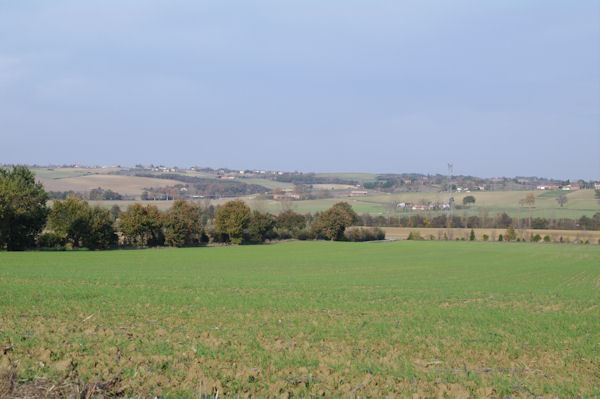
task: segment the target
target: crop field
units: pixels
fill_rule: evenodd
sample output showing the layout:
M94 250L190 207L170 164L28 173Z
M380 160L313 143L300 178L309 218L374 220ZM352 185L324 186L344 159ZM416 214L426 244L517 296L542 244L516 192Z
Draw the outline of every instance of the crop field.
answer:
M141 195L144 189L152 187L158 188L176 184L178 182L173 180L133 176L113 175L90 174L82 176L59 178L54 179L42 178L39 179L47 191L85 191L100 187L104 189L109 189L118 193L128 195Z
M251 397L496 397L591 397L600 393L600 247L577 245L422 241L399 241L376 243L291 242L270 245L140 250L0 253L0 371L0 396L61 397L75 390L83 397L107 395L185 397Z
M577 243L600 244L600 231L571 230L533 229L515 229L516 237L526 241L530 241L531 236L540 235L540 237L549 236L550 242L557 243L561 242L568 243ZM423 239L428 240L469 240L471 228L425 228L383 227L387 239L407 239L411 232L418 232ZM474 229L475 240L479 241L483 241L483 236L487 235L489 240L494 241L498 240L500 235L505 235L507 229L483 228ZM548 245L541 241L537 245Z

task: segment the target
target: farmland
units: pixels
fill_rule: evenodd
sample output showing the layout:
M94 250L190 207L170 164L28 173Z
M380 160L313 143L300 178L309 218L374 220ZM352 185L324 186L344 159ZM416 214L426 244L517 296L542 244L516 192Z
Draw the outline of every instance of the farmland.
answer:
M47 397L58 396L74 387L86 387L99 394L187 396L211 393L227 396L260 396L395 397L439 395L485 397L563 397L599 395L600 329L600 250L598 246L539 244L422 241L375 243L290 242L271 245L91 252L0 252L0 369L15 369L16 390L41 389Z

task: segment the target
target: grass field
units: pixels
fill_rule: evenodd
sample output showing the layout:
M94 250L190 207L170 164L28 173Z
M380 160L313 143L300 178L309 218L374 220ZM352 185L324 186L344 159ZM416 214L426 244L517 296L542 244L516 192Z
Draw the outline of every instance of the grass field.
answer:
M96 382L96 392L112 390L128 395L182 397L219 392L220 397L285 397L289 396L366 397L468 397L571 397L600 395L600 250L599 246L492 243L399 241L377 243L290 242L273 245L176 249L125 250L98 252L50 252L0 253L0 368L17 370L16 390L40 385L47 398L61 391L69 381Z

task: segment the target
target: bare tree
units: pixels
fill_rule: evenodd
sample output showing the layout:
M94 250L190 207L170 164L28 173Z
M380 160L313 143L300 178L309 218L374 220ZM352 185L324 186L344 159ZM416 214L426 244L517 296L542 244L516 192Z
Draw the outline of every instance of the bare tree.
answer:
M566 195L564 194L560 194L556 199L557 203L562 207L567 203L568 199Z

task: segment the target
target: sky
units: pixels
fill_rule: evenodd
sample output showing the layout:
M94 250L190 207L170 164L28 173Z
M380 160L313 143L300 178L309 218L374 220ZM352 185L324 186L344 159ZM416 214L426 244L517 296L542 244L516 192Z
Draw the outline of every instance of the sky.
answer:
M112 165L159 164L182 167L199 166L315 172L446 173L447 163L454 163L454 174L482 176L533 176L563 178L600 179L600 2L595 0L557 1L302 0L278 1L89 0L63 1L0 0L0 163Z

